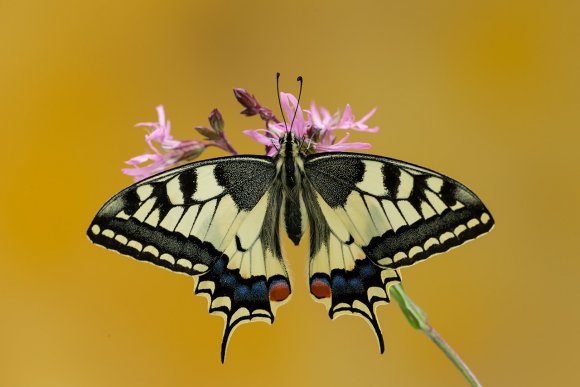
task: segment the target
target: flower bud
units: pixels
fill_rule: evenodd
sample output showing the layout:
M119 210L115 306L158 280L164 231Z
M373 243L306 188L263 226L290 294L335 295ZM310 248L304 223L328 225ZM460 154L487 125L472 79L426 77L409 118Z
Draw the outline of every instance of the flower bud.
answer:
M218 134L222 133L224 128L224 121L222 116L218 109L213 109L209 116L209 121L211 126L215 131Z
M202 126L197 126L193 128L208 140L216 141L219 137L215 130L214 129Z
M260 108L258 111L261 118L263 120L267 122L271 121L272 120L276 122L278 122L278 121L271 110L267 108Z
M254 96L244 89L240 88L234 88L234 94L239 103L246 108L240 113L248 116L252 116L258 114L260 106L258 102Z

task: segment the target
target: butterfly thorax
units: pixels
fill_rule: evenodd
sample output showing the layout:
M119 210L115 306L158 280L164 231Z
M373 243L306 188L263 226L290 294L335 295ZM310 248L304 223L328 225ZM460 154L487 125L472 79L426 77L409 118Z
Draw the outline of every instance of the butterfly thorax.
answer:
M278 173L284 185L287 190L294 190L299 185L303 170L303 157L300 153L300 146L298 141L292 132L287 132L280 140L280 149L278 155L276 156Z

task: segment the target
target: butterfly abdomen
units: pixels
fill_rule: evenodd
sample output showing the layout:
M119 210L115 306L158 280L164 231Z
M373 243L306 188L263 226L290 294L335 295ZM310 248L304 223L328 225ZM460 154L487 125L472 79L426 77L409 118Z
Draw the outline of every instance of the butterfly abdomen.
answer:
M286 226L286 230L289 237L295 245L298 245L301 239L303 233L302 224L302 216L298 202L298 198L289 198L287 197L285 202L284 217L284 221Z

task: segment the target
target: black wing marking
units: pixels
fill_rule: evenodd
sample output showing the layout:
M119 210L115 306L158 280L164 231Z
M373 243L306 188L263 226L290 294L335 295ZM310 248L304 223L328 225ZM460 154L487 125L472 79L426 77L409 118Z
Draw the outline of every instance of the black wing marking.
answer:
M222 314L226 322L222 344L222 358L223 362L230 335L240 323L251 321L273 321L275 310L290 294L290 285L281 252L279 238L280 211L282 190L274 179L276 170L271 158L261 157L236 156L193 163L162 173L131 186L110 199L97 214L88 231L89 238L95 243L137 259L147 261L174 271L199 276L195 293L208 296L210 313Z
M494 223L491 214L476 195L460 183L431 170L388 158L354 153L323 153L306 158L305 169L306 176L327 205L321 207L325 219L338 218L340 222L329 223L330 229L343 238L352 237L368 257L379 266L392 269L410 265L460 245L489 231Z

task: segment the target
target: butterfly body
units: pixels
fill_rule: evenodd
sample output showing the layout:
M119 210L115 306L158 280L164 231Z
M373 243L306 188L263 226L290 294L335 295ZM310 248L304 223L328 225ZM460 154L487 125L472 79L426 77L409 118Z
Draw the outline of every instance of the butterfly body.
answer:
M287 132L280 144L280 150L275 158L277 169L283 183L284 195L284 221L288 237L292 240L295 245L298 245L304 232L302 221L307 215L303 213L301 206L300 190L304 174L304 156L300 151L300 145L292 132Z
M129 256L197 277L196 293L208 297L210 313L222 314L226 321L222 346L222 362L231 332L241 323L251 321L273 322L276 309L290 298L291 286L280 242L280 230L283 226L294 244L299 244L307 229L310 237L309 262L310 292L315 300L325 304L331 319L347 313L363 316L376 333L381 351L384 347L381 331L375 315L375 306L389 301L387 287L401 280L397 270L459 245L490 230L494 220L478 197L460 183L428 169L388 158L362 154L337 152L307 155L298 139L289 130L279 141L279 150L276 156L234 156L191 163L162 173L137 183L116 195L103 206L89 227L88 236L95 243Z

